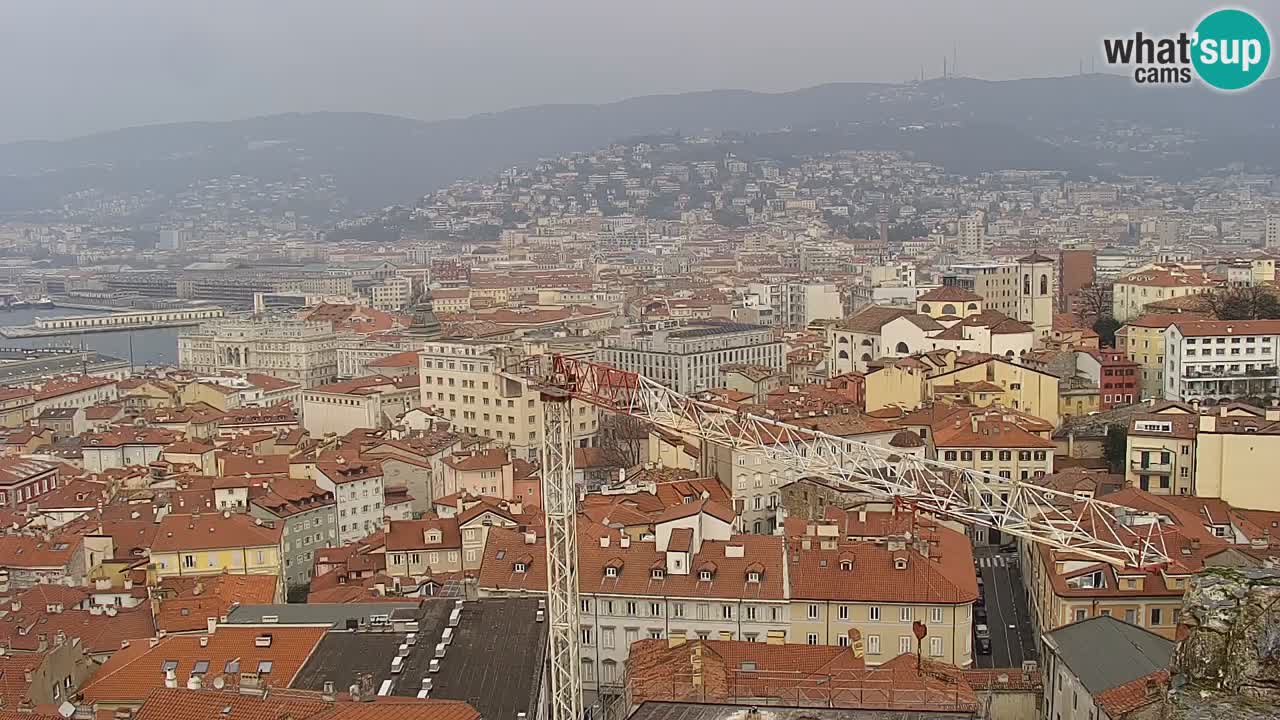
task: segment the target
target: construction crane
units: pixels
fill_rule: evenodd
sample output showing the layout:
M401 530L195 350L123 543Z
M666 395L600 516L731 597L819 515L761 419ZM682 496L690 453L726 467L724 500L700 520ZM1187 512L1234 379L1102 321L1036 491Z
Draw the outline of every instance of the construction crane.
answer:
M836 487L910 505L912 509L969 525L982 526L1096 561L1145 570L1162 567L1168 563L1159 520L1150 513L832 435L693 399L639 374L598 363L555 354L541 371L544 430L542 472L547 529L552 709L552 720L580 720L582 714L578 643L579 621L576 533L576 490L573 479L573 423L570 400L577 399L616 413L625 414L688 437L756 454L793 469L802 477L817 477Z

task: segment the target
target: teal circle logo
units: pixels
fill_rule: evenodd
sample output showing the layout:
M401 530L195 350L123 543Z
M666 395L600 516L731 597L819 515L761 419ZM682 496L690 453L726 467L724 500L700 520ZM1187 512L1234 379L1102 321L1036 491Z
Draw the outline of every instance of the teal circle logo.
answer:
M1196 28L1195 46L1192 55L1193 64L1200 78L1213 88L1229 91L1246 88L1261 78L1265 72L1270 58L1270 40L1266 27L1250 13L1236 9L1223 9L1213 12L1202 19Z

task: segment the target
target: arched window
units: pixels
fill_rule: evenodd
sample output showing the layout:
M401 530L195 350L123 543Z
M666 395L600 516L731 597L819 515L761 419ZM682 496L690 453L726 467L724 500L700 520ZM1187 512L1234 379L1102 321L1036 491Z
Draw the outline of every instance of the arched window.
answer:
M837 339L838 344L849 344L849 340L847 336L839 336L838 341Z
M1049 291L1048 288L1048 278L1047 274L1042 274L1040 277L1040 295L1047 295Z
M1024 274L1023 283L1023 294L1029 296L1031 293L1031 274Z
M904 342L898 342L895 349L897 353L905 354L909 354L909 349L908 345Z
M865 347L869 347L873 346L873 341L869 338L865 338L861 341L861 345Z
M848 360L850 356L849 355L848 351L844 350L840 350L838 354L838 359L843 360Z
M864 353L861 357L861 361L865 363L871 362L872 358L869 353Z
M921 313L925 314L929 314L931 311L931 306L927 303L921 304Z
M1006 352L1006 357L1011 358L1013 358L1015 354L1013 350L1009 350L1007 351Z
M956 307L951 304L945 304L942 308L942 313L945 315L956 315Z
M979 306L975 303L969 303L967 307L968 310L973 311L977 311Z

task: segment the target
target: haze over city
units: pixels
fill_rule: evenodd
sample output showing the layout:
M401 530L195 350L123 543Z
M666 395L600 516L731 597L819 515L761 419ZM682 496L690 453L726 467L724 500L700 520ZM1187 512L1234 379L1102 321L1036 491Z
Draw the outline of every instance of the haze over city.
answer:
M624 8L588 0L433 2L306 0L206 2L50 0L6 0L0 4L0 88L9 100L0 123L0 141L61 138L116 128L175 121L223 120L284 112L327 110L378 112L432 120L538 104L609 102L640 95L732 88L775 92L839 81L897 82L941 75L943 57L957 53L960 75L988 79L1066 75L1100 59L1101 38L1134 31L1171 32L1185 29L1207 9L1203 2L1031 3L1009 0L870 2L711 0L700 2L661 0ZM1257 9L1265 19L1280 20L1279 11L1262 3Z

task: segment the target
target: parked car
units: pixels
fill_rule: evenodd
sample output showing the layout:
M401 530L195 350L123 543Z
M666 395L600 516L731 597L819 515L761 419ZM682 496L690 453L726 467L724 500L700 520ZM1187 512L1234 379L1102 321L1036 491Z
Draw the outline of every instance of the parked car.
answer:
M1009 554L1014 554L1018 552L1018 549L1016 545L1004 545L999 550L1000 553Z
M987 624L988 616L987 609L983 606L976 606L974 612L974 618L976 623L983 624Z
M979 654L991 654L991 643L989 627L984 623L979 623L974 626L974 631L977 650Z

